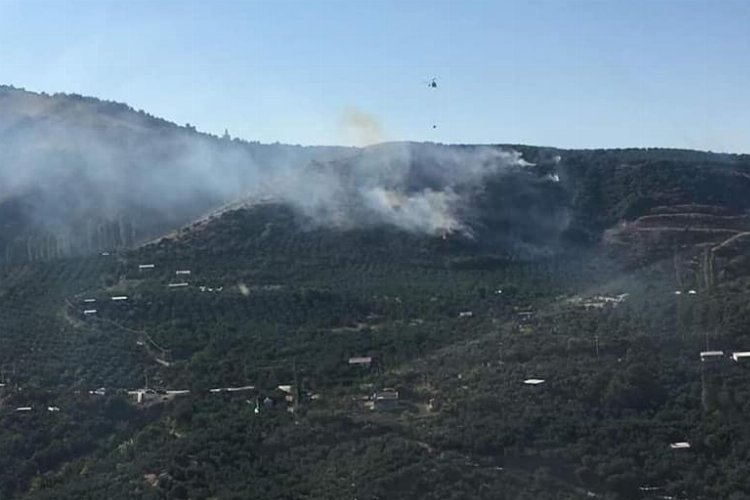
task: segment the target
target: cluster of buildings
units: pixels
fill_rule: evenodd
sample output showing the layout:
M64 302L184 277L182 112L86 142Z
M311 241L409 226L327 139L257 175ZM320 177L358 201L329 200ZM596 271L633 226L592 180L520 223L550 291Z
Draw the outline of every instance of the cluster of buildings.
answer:
M208 389L208 394L229 394L254 393L246 399L247 404L252 405L254 413L259 414L263 409L283 408L293 414L302 397L295 386L290 384L282 384L270 390L261 390L252 385L229 387L223 387ZM169 401L175 398L190 395L190 389L168 390L143 388L127 391L128 396L138 405L148 406ZM307 393L304 395L312 400L318 399L316 394Z
M724 351L720 350L710 350L708 351L702 351L700 354L700 358L702 362L706 362L717 361L723 359L727 356ZM739 362L746 359L750 359L750 351L741 351L737 352L733 352L727 355L734 361Z
M616 307L626 300L629 295L628 293L623 293L613 296L598 295L590 297L574 297L568 300L570 303L588 310L591 309L597 309L614 308Z
M364 404L365 408L372 411L395 411L400 409L401 407L398 391L392 388L385 388L381 390L374 392Z

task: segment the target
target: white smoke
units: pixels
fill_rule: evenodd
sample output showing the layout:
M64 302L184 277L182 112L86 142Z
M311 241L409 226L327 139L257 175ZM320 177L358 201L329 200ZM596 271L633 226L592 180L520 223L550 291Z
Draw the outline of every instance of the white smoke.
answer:
M457 147L426 143L388 143L366 148L357 155L344 161L287 172L284 177L276 177L268 184L274 187L274 195L296 207L318 223L343 228L350 228L364 225L387 224L412 232L436 235L458 232L468 235L472 231L461 218L461 210L466 203L465 193L480 189L487 178L500 172L524 167L520 153L485 146Z
M489 176L528 165L519 153L486 146L447 146L435 144L387 143L364 148L307 148L228 141L187 130L116 104L89 99L44 96L0 88L0 202L34 192L33 218L48 228L75 232L77 223L92 216L112 218L136 209L174 224L187 222L192 217L240 198L263 199L271 197L294 207L318 224L342 228L387 224L412 232L437 235L453 232L471 233L461 215L468 193L479 190ZM364 130L368 140L379 137L377 123L364 114L353 113L349 121Z
M406 195L379 187L363 191L363 200L367 207L382 221L408 231L432 234L455 232L466 232L466 228L453 211L459 197L449 188L443 191L434 191L429 189L410 195Z

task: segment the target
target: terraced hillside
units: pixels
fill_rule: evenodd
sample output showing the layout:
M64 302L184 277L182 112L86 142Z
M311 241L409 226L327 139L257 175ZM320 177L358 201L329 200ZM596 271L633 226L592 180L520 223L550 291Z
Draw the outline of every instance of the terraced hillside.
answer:
M46 180L41 189L28 179L0 187L0 350L0 498L508 498L559 499L744 498L750 495L747 470L750 430L744 420L750 404L746 351L750 351L747 259L750 162L747 156L668 150L564 150L523 146L460 146L396 143L360 150L266 146L205 136L120 105L76 96L43 96L2 88L0 110L15 119L1 131L0 172L24 157L15 139L51 134L29 158ZM257 179L236 168L238 156L271 166L315 158L295 175ZM114 158L80 147L92 129ZM198 185L170 184L190 172L209 172ZM268 179L289 182L295 197ZM197 144L205 155L182 155ZM75 134L58 135L73 123Z
M700 277L700 282L707 288L722 280L747 274L750 269L747 265L744 242L750 234L750 217L745 213L739 214L720 206L677 205L651 209L649 214L638 218L631 222L624 222L604 235L604 240L610 248L636 266L645 262L673 257L681 275L692 274Z
M626 273L595 247L524 261L466 239L416 236L386 227L356 231L310 228L292 211L272 204L228 213L200 228L132 252L6 268L1 296L6 344L17 350L2 352L7 381L0 399L0 448L3 452L3 494L31 498L134 497L395 498L561 498L653 498L657 495L696 498L723 498L748 489L743 472L748 431L741 417L750 403L745 365L731 360L728 353L750 349L745 298L750 284L745 278L722 281L709 290L691 281L698 293L680 295L672 258ZM707 347L727 353L709 367L698 355ZM600 308L580 305L624 294L624 299ZM671 450L674 442L690 442L690 449ZM133 390L150 387L139 404Z

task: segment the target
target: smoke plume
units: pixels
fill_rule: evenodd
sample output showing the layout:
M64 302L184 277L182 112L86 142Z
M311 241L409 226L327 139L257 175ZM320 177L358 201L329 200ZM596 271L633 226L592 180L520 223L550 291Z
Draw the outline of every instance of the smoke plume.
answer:
M345 109L341 118L341 126L345 140L348 143L357 146L366 146L378 143L384 142L386 139L383 128L378 119L371 114L354 107L350 107Z
M0 246L11 246L12 252L39 252L49 255L137 244L237 200L271 199L291 205L316 224L344 229L382 224L425 235L473 234L474 200L484 197L486 181L507 175L528 176L528 164L515 152L484 146L447 146L432 144L388 143L362 148L316 147L259 144L219 138L196 132L191 126L181 127L121 105L78 96L46 96L0 86ZM383 137L376 120L354 109L348 111L346 121L364 143ZM54 236L54 241L32 239L29 228Z
M324 164L313 164L304 169L302 175L295 171L296 182L278 182L274 194L290 203L320 223L343 228L349 228L370 224L389 224L408 231L437 235L458 232L468 235L472 232L463 217L469 208L470 198L480 192L487 178L499 174L523 171L525 164L518 153L485 146L456 147L425 143L386 143L362 149L354 156Z

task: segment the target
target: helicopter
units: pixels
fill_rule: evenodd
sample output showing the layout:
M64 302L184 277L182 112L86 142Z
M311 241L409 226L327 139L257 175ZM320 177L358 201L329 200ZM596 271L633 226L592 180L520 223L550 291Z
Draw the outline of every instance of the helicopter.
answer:
M438 87L437 81L437 77L434 77L429 80L425 81L422 82L427 85L428 88L433 89L437 89ZM435 130L437 129L437 124L432 124L432 129Z

